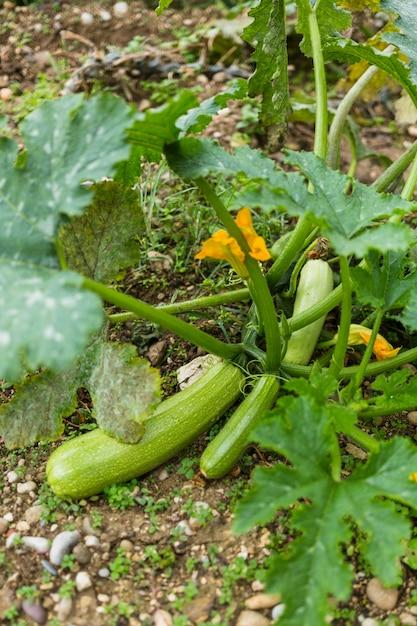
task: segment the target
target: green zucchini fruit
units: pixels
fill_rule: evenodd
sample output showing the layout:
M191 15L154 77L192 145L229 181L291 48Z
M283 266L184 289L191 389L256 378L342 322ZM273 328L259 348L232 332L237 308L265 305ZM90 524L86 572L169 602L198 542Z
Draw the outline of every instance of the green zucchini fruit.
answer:
M300 314L314 305L320 303L333 289L333 274L330 265L324 261L319 259L307 261L300 274L300 278L293 309L293 316ZM283 363L291 363L305 365L309 363L312 356L323 326L325 321L326 316L324 316L305 327L293 332L289 340L286 353L283 359Z
M200 459L200 469L204 476L210 479L220 478L227 474L236 464L248 445L250 432L263 414L273 406L279 391L279 382L273 375L264 374L258 379L253 388L217 435L208 445Z
M145 431L141 440L135 444L128 444L120 442L97 429L66 442L54 451L48 460L46 472L48 482L54 492L60 497L77 499L90 496L98 493L111 484L132 479L148 472L174 456L213 424L239 397L244 378L240 370L232 364L223 362L215 365L192 385L162 402L145 422Z

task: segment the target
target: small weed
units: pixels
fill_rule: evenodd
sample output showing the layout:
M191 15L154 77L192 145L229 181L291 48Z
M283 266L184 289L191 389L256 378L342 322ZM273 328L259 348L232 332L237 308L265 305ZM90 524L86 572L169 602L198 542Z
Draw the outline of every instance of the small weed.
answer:
M16 593L17 597L24 599L33 600L39 596L39 591L35 585L32 585L28 586L23 586L17 589Z
M103 522L103 516L99 511L93 510L92 510L90 514L91 524L93 528L98 530L102 528Z
M135 606L122 601L120 603L107 605L105 608L105 613L109 614L110 616L109 626L117 626L122 623L126 623L119 618L125 618L129 619L135 611Z
M199 461L197 457L186 457L181 460L180 465L178 469L178 473L182 475L188 479L192 479L196 473L196 469Z
M114 484L104 490L105 497L110 507L119 510L125 510L137 504L137 499L133 492L138 482L134 480L128 483L122 484Z
M63 570L64 569L71 571L74 569L75 565L75 556L72 554L65 554L62 560L61 566Z
M214 517L213 512L208 503L201 501L195 502L191 499L189 499L183 504L182 511L190 517L194 518L198 521L201 526L207 525Z
M69 579L59 587L58 593L61 598L71 598L73 595L75 588L75 582L71 579Z
M144 560L150 564L153 569L157 570L164 571L167 576L171 576L172 572L172 568L176 560L176 555L172 548L169 546L164 547L158 550L155 545L145 546L144 553Z
M125 551L121 548L117 548L116 556L111 563L110 561L109 567L111 574L111 580L116 581L130 573L131 565L131 560L127 557Z
M68 502L59 498L59 497L55 495L47 483L43 483L40 488L38 498L42 508L41 520L46 523L55 523L57 518L56 515L59 510L67 515L80 513L82 507L78 504L74 502Z
M7 559L6 554L4 551L0 551L0 568L5 567L7 563Z
M249 582L254 581L258 567L256 560L247 560L242 557L236 557L230 564L222 568L221 573L222 586L219 598L220 605L230 605L233 599L233 595L237 583L242 580Z

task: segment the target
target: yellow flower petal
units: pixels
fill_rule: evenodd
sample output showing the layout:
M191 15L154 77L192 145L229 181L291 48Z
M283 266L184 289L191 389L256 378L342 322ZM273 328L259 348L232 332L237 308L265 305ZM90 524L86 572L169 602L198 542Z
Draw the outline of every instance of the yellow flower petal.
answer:
M384 360L396 356L400 350L400 348L395 348L381 335L378 333L373 347L373 352L378 360ZM351 324L350 329L348 343L350 345L368 345L372 334L372 330L363 326L356 324Z
M409 480L416 482L417 482L417 472L413 472L413 473L409 475Z
M271 256L266 246L264 239L260 236L256 236L252 242L250 246L251 250L250 255L255 259L259 261L265 261L270 260Z

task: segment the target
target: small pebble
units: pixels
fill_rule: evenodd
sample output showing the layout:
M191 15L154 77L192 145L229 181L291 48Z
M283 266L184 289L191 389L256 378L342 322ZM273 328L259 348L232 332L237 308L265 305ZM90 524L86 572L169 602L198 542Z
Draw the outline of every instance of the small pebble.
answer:
M130 541L126 539L125 539L120 542L120 548L124 550L126 552L132 552L134 549L134 544Z
M82 24L86 26L89 26L93 24L94 22L94 18L92 14L88 12L82 12L80 18Z
M35 490L36 488L36 483L33 481L28 481L26 482L17 484L17 492L20 494L25 494Z
M166 469L164 469L160 471L158 475L158 479L161 481L165 481L169 476L169 475Z
M14 521L14 517L12 513L10 512L8 512L2 517L10 523Z
M48 552L50 545L50 541L44 537L24 536L22 539L22 543L27 547L34 550L39 554L43 554Z
M258 592L263 591L264 589L264 584L258 580L256 580L252 582L251 587L253 591Z
M50 562L45 559L44 558L41 562L42 567L53 576L57 576L58 574L57 570L56 570Z
M36 524L40 521L42 514L43 509L42 505L35 505L26 510L24 516L27 523L31 526Z
M89 563L91 559L91 553L89 549L83 543L79 543L74 547L73 552L74 555L76 560L79 564L84 565Z
M0 518L0 535L4 534L7 530L9 526L9 521L4 518Z
M108 578L110 575L110 570L107 568L101 568L98 572L98 576L102 578Z
M107 22L111 20L112 18L112 16L110 12L106 10L102 10L99 12L99 16L102 21Z
M249 610L245 610L240 613L235 626L270 626L270 621L261 614L255 611Z
M69 616L72 610L73 602L70 597L64 597L58 603L55 608L57 615L57 617L60 621L65 622Z
M415 616L407 612L402 612L399 616L400 621L402 625L409 626L417 626L417 620Z
M29 525L26 521L22 520L21 520L17 522L16 526L16 530L21 533L25 533L29 531L30 530L30 526Z
M285 610L285 604L281 604L278 604L272 609L271 616L273 620L278 620L283 614Z
M47 613L42 605L28 601L29 600L23 600L22 604L22 608L25 614L38 624L45 624L47 617Z
M160 609L155 612L153 616L154 626L171 626L173 625L173 621L171 616L167 611Z
M102 603L107 603L110 601L110 597L106 594L98 594L97 597L98 601Z
M407 420L413 425L417 425L417 411L410 411L407 415Z
M76 587L79 592L81 592L91 587L92 587L92 582L90 577L88 573L84 571L81 571L77 573L75 580Z
M5 102L11 99L13 95L13 91L9 88L5 87L0 89L0 99ZM9 482L15 482L13 479L13 481L8 478ZM15 472L9 472L9 474L15 474ZM15 480L17 480L17 474Z
M379 626L379 622L376 620L372 618L366 618L362 623L362 625L360 626Z
M7 481L11 484L17 482L18 478L18 474L14 471L8 471L6 475ZM4 90L3 88L0 93L1 95Z
M114 14L117 18L121 18L125 16L128 12L129 8L127 2L121 1L120 2L116 2L113 7L113 10Z
M85 541L85 545L89 547L96 547L100 545L100 542L98 538L94 535L86 535L84 541Z
M63 531L56 536L53 541L52 544L49 557L50 560L53 565L60 565L65 554L68 554L72 549L80 540L80 535L78 531Z
M260 593L256 595L249 598L245 601L245 607L252 610L266 609L275 607L280 601L280 596L275 594L270 594Z
M393 588L385 588L377 578L373 578L367 583L366 592L368 598L374 605L383 610L391 610L395 608L398 600L398 590Z

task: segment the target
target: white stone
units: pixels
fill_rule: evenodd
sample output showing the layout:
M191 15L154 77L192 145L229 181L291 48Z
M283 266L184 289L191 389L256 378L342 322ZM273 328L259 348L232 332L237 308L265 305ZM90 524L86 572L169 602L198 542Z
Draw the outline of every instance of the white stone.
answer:
M30 526L29 525L26 521L22 520L21 520L17 522L16 526L16 530L21 533L24 533L29 531L30 530Z
M249 610L245 610L240 613L235 626L270 626L270 621L261 614L255 611Z
M82 24L86 26L89 26L93 24L94 22L94 18L92 14L88 12L82 12L80 18Z
M400 621L402 625L409 626L417 626L417 620L415 616L407 612L402 612L399 616Z
M172 626L173 624L172 617L167 611L160 609L155 612L153 616L154 624L156 626Z
M282 604L277 604L273 609L271 613L271 616L273 620L278 620L283 614L285 610L285 604L280 603Z
M25 494L35 490L37 485L34 481L28 481L26 482L17 484L17 492L20 494Z
M362 622L362 626L379 626L379 622L376 620L372 618L367 618Z
M280 596L273 594L260 593L248 598L245 602L245 607L252 610L266 609L275 607L280 601Z
M56 536L53 541L50 552L50 562L54 565L60 565L65 554L69 553L72 549L80 540L80 535L78 531L63 531Z
M106 10L102 10L99 12L99 16L101 20L107 22L111 20L112 18L112 16L110 12Z
M18 479L18 474L14 471L8 471L6 475L7 481L12 484L13 483L15 483Z
M128 12L129 8L127 2L121 1L120 2L116 2L113 7L113 11L115 16L119 18L121 18L125 16Z
M44 554L48 552L50 544L49 540L43 537L25 536L22 539L22 543L27 547L34 550L40 554Z
M76 587L79 592L81 592L91 587L92 587L92 582L90 577L88 573L84 571L81 571L77 573L75 580Z
M72 610L73 602L70 597L63 597L55 607L58 619L62 622L65 622L69 616Z
M98 572L99 577L104 578L108 578L110 575L110 570L107 568L101 568Z
M100 544L100 542L98 538L94 535L86 535L84 541L87 547L98 547Z
M14 517L12 513L10 512L8 512L4 514L3 518L9 522L10 523L14 521Z
M394 588L385 588L377 578L372 578L368 583L366 589L366 593L369 600L380 609L388 611L394 609L398 600L398 590Z

